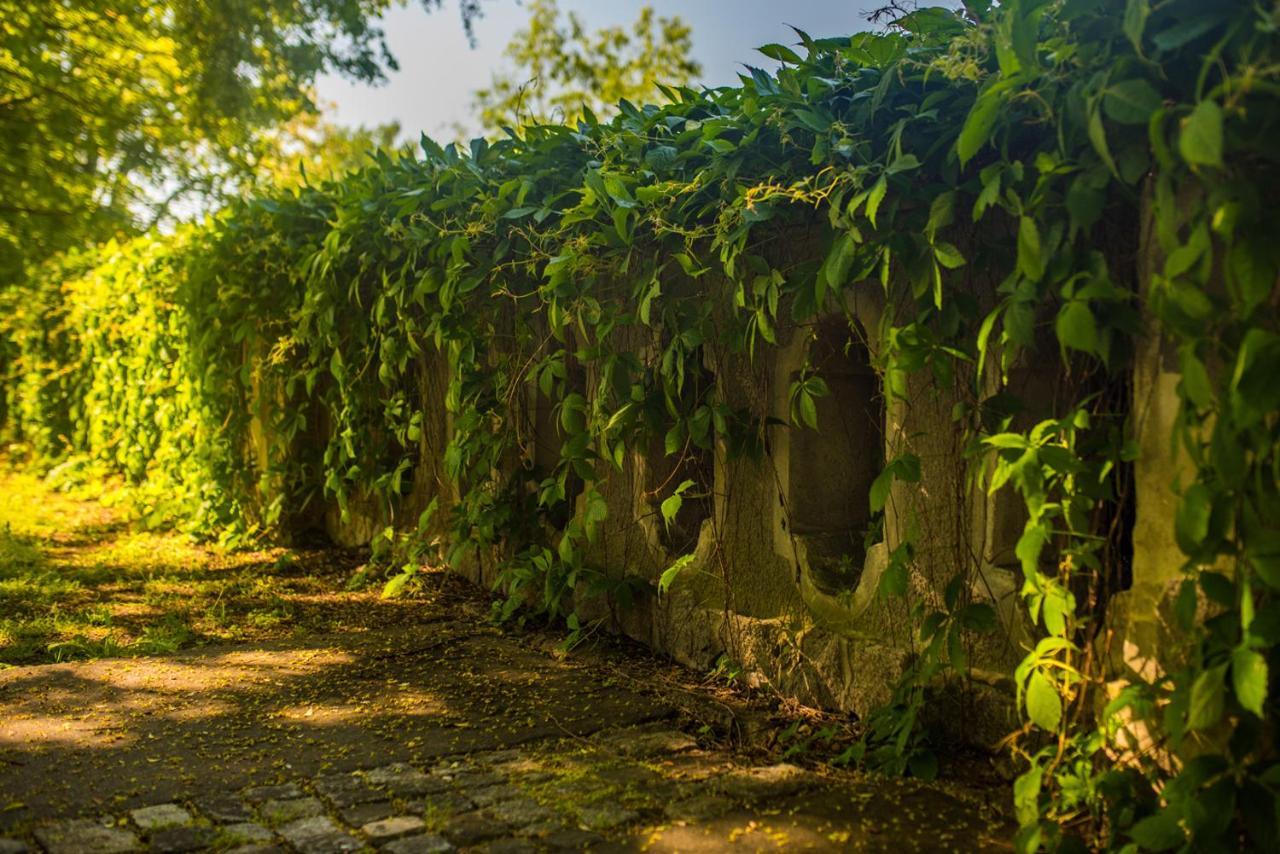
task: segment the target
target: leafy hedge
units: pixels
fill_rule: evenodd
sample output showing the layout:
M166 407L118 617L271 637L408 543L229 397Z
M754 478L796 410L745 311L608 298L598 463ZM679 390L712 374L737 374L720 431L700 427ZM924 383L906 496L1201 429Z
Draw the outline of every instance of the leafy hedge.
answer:
M272 525L315 493L382 498L390 508L406 490L424 417L416 387L423 360L447 357L452 438L444 460L460 496L449 523L456 550L505 542L503 577L515 600L538 588L547 611L569 615L569 592L591 574L580 549L604 518L601 479L627 448L655 440L681 460L721 443L733 453L759 453L764 425L697 378L707 358L747 358L775 343L777 330L837 312L850 288L880 288L887 302L877 367L892 398L918 373L968 386L973 403L954 414L975 456L993 459L988 488L1017 490L1030 518L1017 550L1025 572L1024 600L1042 639L1015 674L1026 724L1008 743L1025 765L1015 787L1020 847L1274 848L1278 834L1271 673L1280 629L1280 383L1279 242L1267 206L1277 190L1280 10L1270 1L969 0L966 14L920 9L884 33L763 48L786 66L774 75L752 69L735 88L671 90L665 107L624 105L614 121L532 128L462 151L423 139L421 157L387 157L339 182L247 202L176 235L143 239L68 262L30 293L15 294L6 325L8 429L47 461L78 453L109 463L166 502L150 506L206 531ZM1125 394L1141 325L1165 335L1181 375L1176 442L1195 474L1176 488L1185 580L1174 599L1180 663L1148 683L1133 674L1106 708L1108 670L1096 651L1101 607L1127 560L1116 531L1134 447ZM555 403L565 445L551 472L506 465L523 441L511 402L531 388ZM1048 418L1025 424L1005 382L1019 363L1060 358L1064 376ZM793 418L805 425L826 385L809 371L792 388ZM826 235L816 258L784 260L772 247L791 233ZM250 452L263 388L271 390L268 466ZM961 665L923 611L925 647L940 666ZM1140 236L1160 260L1142 290ZM321 451L308 450L313 412L328 419ZM711 486L689 478L662 511ZM910 459L889 460L886 478L915 476ZM599 382L589 400L576 379L585 363ZM570 518L562 507L580 484L585 512ZM618 342L636 333L650 344L645 357ZM1138 752L1122 749L1139 727L1149 738ZM992 300L978 299L982 281L996 283Z

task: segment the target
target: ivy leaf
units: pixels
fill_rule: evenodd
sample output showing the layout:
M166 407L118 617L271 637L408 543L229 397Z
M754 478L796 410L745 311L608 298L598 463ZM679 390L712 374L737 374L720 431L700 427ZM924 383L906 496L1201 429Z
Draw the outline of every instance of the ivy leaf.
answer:
M872 188L867 198L865 215L874 228L876 225L876 218L879 207L883 200L887 192L887 177L882 175Z
M1061 722L1062 708L1061 698L1053 682L1038 669L1031 674L1028 681L1025 700L1028 716L1040 728L1048 732L1056 732Z
M1098 335L1095 317L1084 300L1071 300L1066 303L1059 312L1055 325L1055 330L1058 340L1065 347L1093 354L1098 354Z
M1206 729L1218 723L1223 716L1225 688L1224 686L1226 665L1219 665L1202 671L1192 685L1188 724L1190 730Z
M949 243L939 241L933 246L935 257L940 265L949 269L954 269L963 266L966 262L964 257L956 247Z
M989 140L994 126L1004 104L1003 90L989 89L979 95L968 115L957 139L956 149L962 168Z
M1149 0L1127 0L1123 23L1123 30L1138 55L1142 57L1142 37L1146 22L1150 14L1150 7Z
M797 402L802 423L815 430L818 429L818 418L815 401L812 395L803 389L797 396Z
M997 616L993 607L986 603L978 603L969 604L962 612L961 619L964 626L969 630L981 633L987 633L994 629L997 623Z
M662 502L660 508L662 517L665 525L669 528L671 523L676 517L683 505L683 497L679 494L673 494Z
M1268 667L1265 657L1257 651L1241 647L1234 652L1231 664L1234 693L1241 706L1260 718L1264 717L1263 707L1267 697L1268 683Z
M1045 269L1045 262L1042 253L1042 245L1038 227L1033 219L1024 215L1020 219L1017 241L1017 267L1027 278L1034 282L1038 281L1043 277Z
M671 566L664 570L659 579L658 588L660 594L668 592L672 585L679 576L693 561L695 556L692 554L686 554L677 559Z
M1198 408L1205 409L1211 405L1214 397L1209 376L1203 363L1190 348L1184 348L1181 353L1182 388L1188 399Z
M1109 86L1104 94L1103 108L1109 118L1122 124L1144 125L1148 123L1152 114L1162 105L1162 100L1158 92L1144 78L1134 78Z
M1157 851L1166 851L1182 846L1186 841L1185 834L1170 811L1166 809L1159 813L1146 817L1135 823L1129 832L1130 837L1144 850Z
M1208 487L1204 484L1198 482L1189 487L1179 503L1175 518L1175 538L1182 551L1189 555L1195 554L1208 535L1212 503L1212 497Z
M1199 103L1184 123L1179 139L1179 151L1188 164L1219 167L1223 166L1223 113L1221 108L1215 101L1206 99Z

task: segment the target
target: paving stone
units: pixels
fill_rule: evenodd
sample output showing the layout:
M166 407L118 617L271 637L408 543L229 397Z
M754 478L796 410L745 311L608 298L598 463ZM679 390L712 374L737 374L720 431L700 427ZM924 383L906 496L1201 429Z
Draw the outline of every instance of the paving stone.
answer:
M488 854L534 854L541 851L541 847L528 839L522 838L502 838L486 842L472 848L473 852Z
M753 800L788 796L813 784L812 777L802 769L788 763L779 764L735 771L721 778L717 783L717 788L726 795L744 800Z
M515 826L521 826L549 820L555 818L555 813L532 798L523 796L507 800L501 801L487 808L486 812L499 820Z
M553 818L528 824L515 829L515 836L543 838L567 829L565 824L560 820Z
M35 829L35 837L49 854L82 854L87 851L99 854L112 854L140 850L142 846L137 837L129 831L88 819L77 819L58 822Z
M579 829L566 828L548 835L541 840L542 843L554 849L563 850L574 850L581 851L601 842L606 838L597 833Z
M508 784L498 784L475 789L466 790L466 796L478 806L483 807L502 801L519 797L523 794L520 789Z
M240 823L249 821L254 818L252 812L242 799L235 795L229 794L216 794L210 796L202 797L193 801L194 806L202 813L216 823Z
M188 811L173 803L168 803L131 810L130 816L135 824L144 831L148 831L168 827L186 825L192 823L192 816Z
M153 832L148 838L150 850L156 854L181 854L189 852L206 850L218 834L213 828L200 826L171 826Z
M577 806L576 812L579 822L585 829L598 831L612 829L629 823L639 818L639 814L616 803L604 803Z
M415 816L395 816L389 818L371 822L365 824L359 829L375 844L390 841L416 833L424 829L425 825L422 819Z
M283 784L260 786L247 789L242 792L242 796L246 801L255 804L270 800L281 800L302 798L305 794L296 783Z
M0 838L0 854L27 854L31 850L27 844L20 840L5 838Z
M358 851L364 846L361 842L343 831L334 821L326 816L316 816L295 821L279 829L280 835L302 854L335 854L339 852Z
M314 817L324 814L324 809L322 803L314 797L303 797L286 800L268 800L260 806L261 815L268 824L275 825L281 825L301 819Z
M437 770L433 775L450 782L456 787L464 790L501 784L506 782L506 778L502 775L490 770L469 768L454 770Z
M344 823L349 825L358 826L390 817L398 811L388 800L381 802L360 804L343 809L339 811L339 816Z
M713 794L699 794L691 797L673 800L665 808L665 816L674 821L700 821L715 818L728 812L734 808L735 804L730 798Z
M268 843L272 840L274 835L271 830L254 822L243 822L218 828L218 839L230 844L257 843Z
M251 844L252 845L241 846L228 850L227 854L286 854L285 849L277 845Z
M664 781L661 775L643 766L627 764L608 767L597 772L597 778L600 782L626 788L653 788L661 785Z
M444 826L443 835L451 842L459 847L467 847L502 836L509 832L512 828L505 823L477 812L473 812L453 817Z
M696 748L698 743L690 736L678 730L665 730L642 732L627 730L617 730L602 736L600 740L606 745L625 755L633 757L643 757L676 754Z
M430 795L411 804L410 811L419 814L454 815L471 811L476 807L475 802L470 798L460 793L452 792L442 792Z
M448 788L448 783L439 778L420 771L404 763L396 763L365 772L364 777L372 785L390 792L394 795L404 797L428 794L443 791Z
M468 755L468 761L473 765L486 765L493 766L509 762L525 760L525 755L522 751L515 749L502 749L498 750L478 752Z
M371 785L365 778L352 774L331 774L315 778L312 782L313 787L322 798L338 809L383 800L386 796L384 792Z
M456 850L453 844L441 836L432 833L408 837L394 841L380 849L387 854L447 854Z

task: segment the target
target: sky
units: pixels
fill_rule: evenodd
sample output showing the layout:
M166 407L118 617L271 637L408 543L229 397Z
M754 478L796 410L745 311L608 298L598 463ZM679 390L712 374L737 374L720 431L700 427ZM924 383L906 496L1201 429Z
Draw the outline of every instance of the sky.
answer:
M460 21L456 0L444 0L443 6L428 13L417 0L409 0L408 5L391 10L382 20L389 45L401 68L383 85L354 84L333 75L322 77L317 86L321 102L332 105L329 114L338 124L371 125L395 121L400 123L402 139L416 140L421 131L445 141L456 139L459 125L471 135L480 132L471 110L471 92L488 84L492 71L506 66L501 52L527 18L527 9L516 0L484 0L484 17L475 22L476 47L469 46ZM577 12L589 28L632 23L643 5L652 5L659 16L680 16L691 26L694 58L704 67L701 83L712 86L735 83L744 63L770 68L777 64L754 52L757 47L774 41L792 45L797 40L788 23L816 37L845 35L868 28L866 11L884 4L884 0L591 0L559 0L560 10Z

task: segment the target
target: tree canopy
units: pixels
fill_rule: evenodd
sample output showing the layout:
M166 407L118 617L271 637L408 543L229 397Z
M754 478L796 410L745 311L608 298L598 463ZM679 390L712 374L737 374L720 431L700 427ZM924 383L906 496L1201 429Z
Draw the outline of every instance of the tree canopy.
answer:
M216 200L251 180L256 166L279 137L273 130L289 118L316 111L311 86L319 73L331 70L358 80L376 82L396 65L375 18L399 0L94 0L0 0L0 284L21 278L25 270L64 249L135 231L165 219L183 198L199 195ZM478 0L459 0L465 24L478 13ZM427 8L439 7L444 0L419 0Z
M660 95L659 84L679 87L700 76L702 68L691 56L691 28L679 17L658 17L650 6L644 6L630 27L612 26L589 32L580 17L572 12L562 16L555 0L531 0L529 25L517 33L504 52L514 68L494 75L488 87L476 91L473 104L486 129L575 121L582 116L584 107L599 116L611 115L620 101L650 102Z

